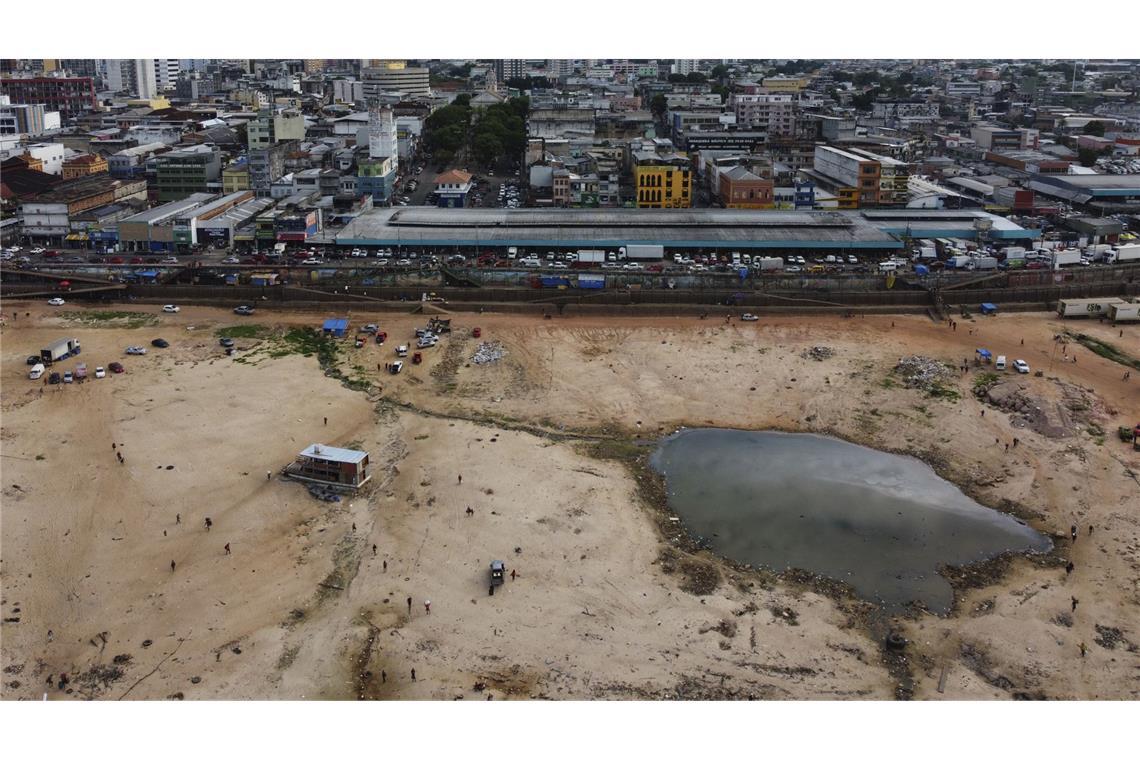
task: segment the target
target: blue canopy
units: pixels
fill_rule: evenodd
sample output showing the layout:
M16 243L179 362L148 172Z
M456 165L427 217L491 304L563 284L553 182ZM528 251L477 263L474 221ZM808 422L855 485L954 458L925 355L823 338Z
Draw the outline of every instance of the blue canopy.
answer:
M975 353L979 354L982 358L991 358L991 352L987 349L982 348L978 348Z
M997 311L996 305L992 303L987 302L981 304L981 309L983 313L993 313Z

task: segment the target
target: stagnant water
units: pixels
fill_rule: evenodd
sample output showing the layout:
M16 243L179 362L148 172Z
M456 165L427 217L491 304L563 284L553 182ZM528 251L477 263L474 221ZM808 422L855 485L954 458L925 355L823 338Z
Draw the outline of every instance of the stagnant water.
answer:
M1007 552L1049 551L1052 541L1018 520L976 503L919 459L891 454L820 435L690 428L665 439L650 458L653 467L666 476L669 504L693 534L705 539L712 550L731 559L780 571L794 567L849 583L859 595L893 610L919 599L933 612L946 613L952 606L953 588L937 571L940 566L969 564Z

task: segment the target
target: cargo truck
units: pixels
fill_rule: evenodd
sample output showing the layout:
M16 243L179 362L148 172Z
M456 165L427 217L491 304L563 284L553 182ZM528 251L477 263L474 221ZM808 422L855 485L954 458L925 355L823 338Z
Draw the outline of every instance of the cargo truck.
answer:
M992 256L977 256L972 259L971 266L967 267L979 271L994 270L998 268L998 260Z
M1116 304L1110 304L1108 308L1108 316L1114 323L1125 322L1140 322L1140 303L1120 303Z
M1140 261L1140 244L1126 244L1105 253L1105 261L1108 263L1121 263L1135 261Z
M1057 312L1060 317L1097 317L1107 314L1111 306L1127 304L1124 300L1116 297L1107 297L1103 298L1079 299L1063 299L1058 302Z
M1051 268L1055 269L1069 265L1080 264L1081 260L1081 252L1077 249L1070 249L1062 251L1055 251L1052 253Z
M44 364L49 366L55 362L63 360L73 355L79 354L81 350L80 343L77 338L65 338L54 342L40 352L41 359Z
M577 250L576 265L580 267L588 267L606 262L606 252L603 250Z
M781 270L784 265L784 260L779 257L760 257L753 262L756 267L761 271L772 271Z
M664 259L664 246L660 245L627 245L624 250L626 259L633 261L639 261L650 260L659 261Z
M946 260L946 269L967 269L972 259L968 256L964 255L955 255Z

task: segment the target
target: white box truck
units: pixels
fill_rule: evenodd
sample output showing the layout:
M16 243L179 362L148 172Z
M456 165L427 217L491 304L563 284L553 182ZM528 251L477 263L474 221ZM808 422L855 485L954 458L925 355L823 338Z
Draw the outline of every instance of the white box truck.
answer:
M946 268L951 269L966 269L972 260L970 256L962 255L956 255L949 258L946 263Z
M1052 255L1051 266L1054 269L1069 265L1080 264L1081 260L1081 254L1079 249L1069 249L1062 251L1054 251Z
M1118 304L1110 304L1108 308L1108 316L1114 323L1123 322L1140 322L1140 303L1122 303Z
M761 271L774 271L781 270L784 265L784 260L779 257L762 257L757 259L754 263L758 263L758 269Z
M576 262L580 265L595 264L599 264L606 261L606 252L603 250L578 250Z
M977 256L972 259L972 268L979 271L994 270L998 268L998 260L992 256Z
M657 261L663 260L665 254L663 245L629 245L625 247L625 258L632 261L646 260Z
M1105 261L1108 263L1120 263L1140 260L1140 244L1128 244L1119 246L1105 254Z

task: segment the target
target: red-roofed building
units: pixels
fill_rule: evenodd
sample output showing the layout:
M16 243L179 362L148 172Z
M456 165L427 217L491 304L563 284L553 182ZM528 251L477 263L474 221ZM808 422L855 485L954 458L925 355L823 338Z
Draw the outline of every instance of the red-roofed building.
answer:
M436 205L441 208L463 208L466 204L467 196L473 187L471 174L458 170L453 169L438 176L435 181L435 191Z

